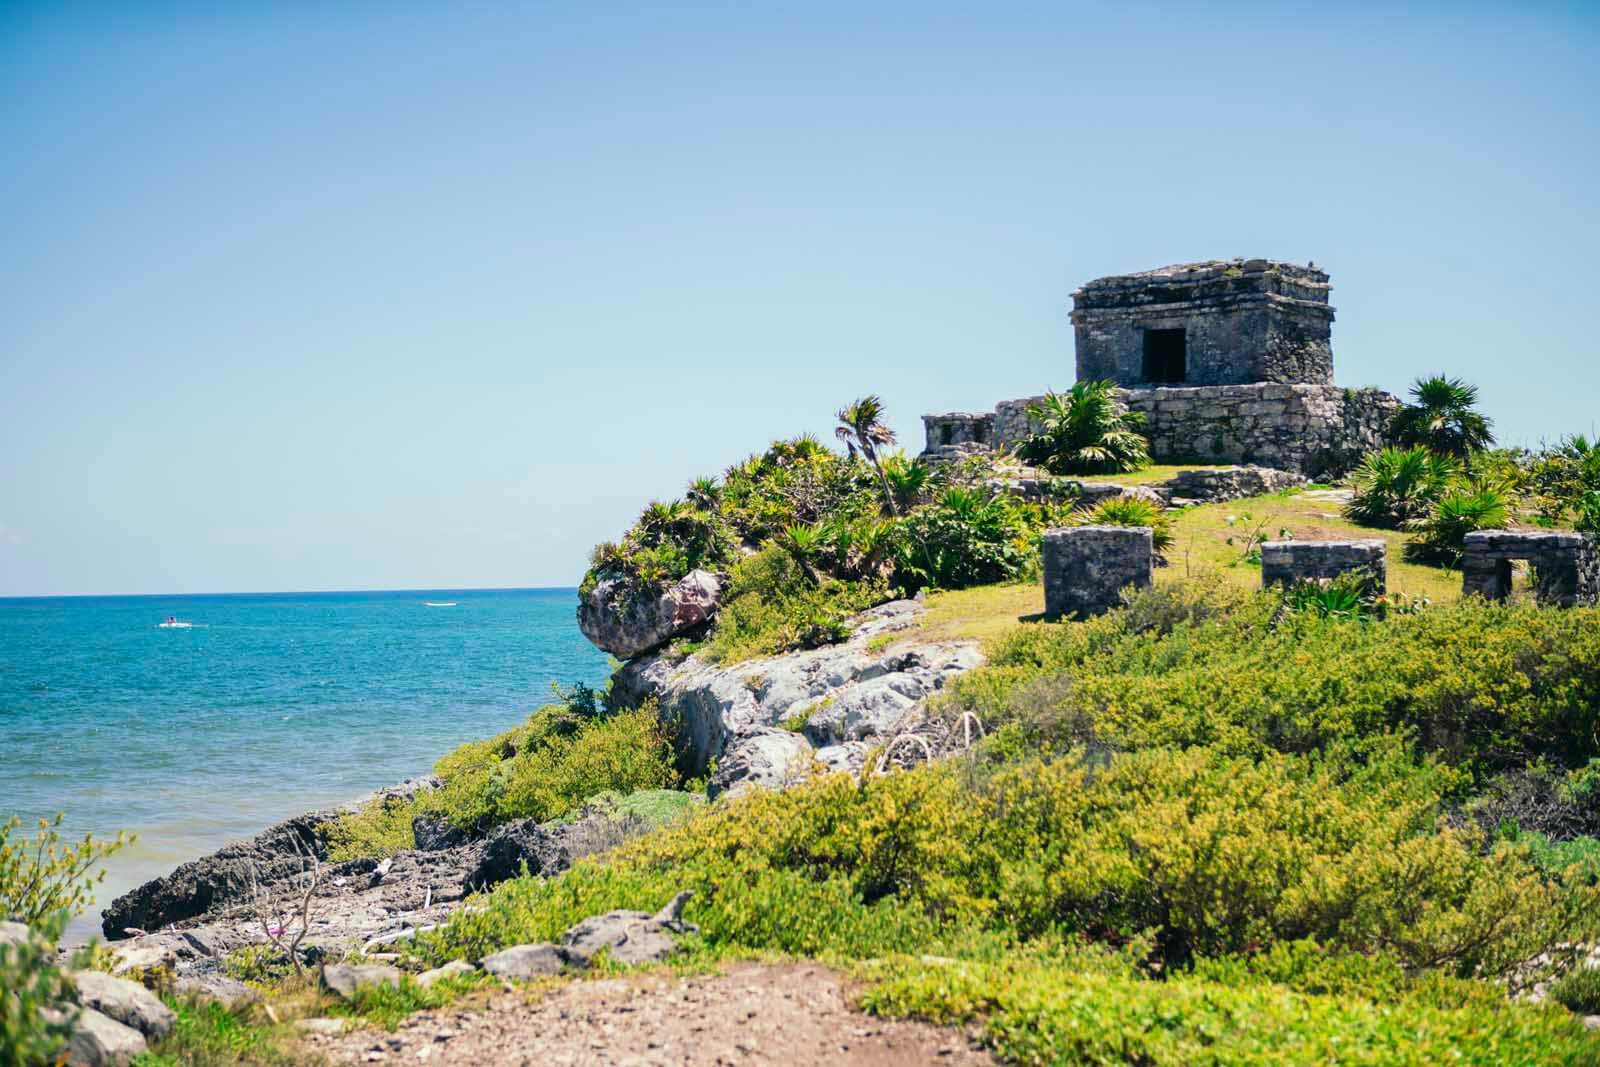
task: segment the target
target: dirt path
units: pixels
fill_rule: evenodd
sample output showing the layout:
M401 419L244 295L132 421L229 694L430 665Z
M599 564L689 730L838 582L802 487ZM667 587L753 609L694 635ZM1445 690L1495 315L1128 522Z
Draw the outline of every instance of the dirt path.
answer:
M924 1064L991 1065L997 1061L972 1045L966 1032L918 1022L882 1020L850 1009L842 977L816 964L774 966L745 964L715 976L680 978L656 975L571 983L532 1003L514 995L499 996L486 1012L420 1012L393 1033L375 1029L307 1038L307 1046L334 1062L448 1065L471 1067L585 1065L887 1065L901 1067Z

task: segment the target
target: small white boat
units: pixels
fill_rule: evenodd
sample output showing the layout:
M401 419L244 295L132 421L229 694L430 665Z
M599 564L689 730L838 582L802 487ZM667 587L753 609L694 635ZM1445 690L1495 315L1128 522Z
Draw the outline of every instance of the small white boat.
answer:
M436 608L444 608L457 606L457 602L449 601L451 602L424 601L425 606Z
M193 628L194 624L192 622L182 621L173 616L158 624L158 628L173 629L184 629Z

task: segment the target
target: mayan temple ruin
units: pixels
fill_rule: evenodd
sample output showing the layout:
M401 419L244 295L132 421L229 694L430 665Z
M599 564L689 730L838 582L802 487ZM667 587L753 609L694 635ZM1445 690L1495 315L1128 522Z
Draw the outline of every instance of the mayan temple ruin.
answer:
M1124 404L1143 415L1155 462L1249 463L1323 477L1340 473L1381 442L1382 431L1400 402L1381 390L1336 387L1330 330L1335 316L1328 274L1313 267L1262 258L1191 263L1089 281L1072 294L1077 380L1109 380L1118 384ZM924 416L928 458L949 458L968 452L1015 447L1031 433L1027 409L1039 396L1000 402L992 412L957 412Z

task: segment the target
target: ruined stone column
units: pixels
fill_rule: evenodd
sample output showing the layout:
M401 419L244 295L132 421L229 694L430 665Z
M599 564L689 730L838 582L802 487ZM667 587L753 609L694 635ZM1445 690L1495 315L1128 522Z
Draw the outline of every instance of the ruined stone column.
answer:
M1151 528L1094 525L1049 530L1044 533L1042 547L1046 612L1047 616L1082 618L1099 614L1119 605L1121 590L1130 584L1140 589L1151 585L1153 566L1153 534Z
M1332 541L1268 541L1261 546L1262 579L1263 589L1276 585L1288 586L1304 581L1330 580L1347 573L1366 574L1365 589L1370 596L1383 596L1386 592L1386 542L1380 539Z

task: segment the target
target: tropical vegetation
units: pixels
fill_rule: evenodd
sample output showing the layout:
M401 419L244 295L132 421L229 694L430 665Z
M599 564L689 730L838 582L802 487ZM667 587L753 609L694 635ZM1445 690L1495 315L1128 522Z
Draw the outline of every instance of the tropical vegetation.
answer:
M1138 432L1144 423L1142 414L1127 410L1117 397L1115 383L1107 381L1076 382L1066 394L1050 392L1027 408L1030 420L1040 427L1017 449L1020 459L1056 474L1108 474L1134 471L1149 464L1148 441Z

